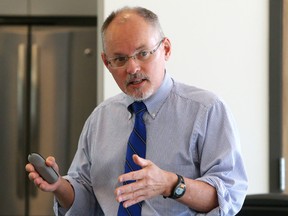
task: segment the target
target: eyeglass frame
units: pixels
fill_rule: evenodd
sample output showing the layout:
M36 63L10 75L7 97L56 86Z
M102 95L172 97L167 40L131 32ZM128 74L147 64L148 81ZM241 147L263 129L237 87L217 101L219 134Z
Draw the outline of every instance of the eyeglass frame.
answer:
M129 60L131 58L132 58L141 62L144 62L149 59L148 58L144 60L140 60L137 56L142 53L146 51L149 56L148 57L152 55L158 50L160 46L163 42L165 39L165 37L164 36L155 46L155 48L149 51L145 50L142 50L130 56L128 55L124 55L122 56L120 55L116 57L112 57L107 59L107 63L113 68L119 68L124 67ZM124 61L123 65L119 66L113 66L111 62L111 60L114 60L119 58L124 58L123 63Z

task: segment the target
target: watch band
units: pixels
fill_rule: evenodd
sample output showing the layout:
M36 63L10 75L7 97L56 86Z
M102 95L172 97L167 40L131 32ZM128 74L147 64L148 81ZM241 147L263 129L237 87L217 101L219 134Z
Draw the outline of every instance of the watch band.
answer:
M186 188L186 186L183 176L182 176L178 174L176 174L178 178L178 179L177 183L172 192L168 197L168 198L175 199L177 199L181 197L185 194ZM166 196L162 196L166 199L167 198Z

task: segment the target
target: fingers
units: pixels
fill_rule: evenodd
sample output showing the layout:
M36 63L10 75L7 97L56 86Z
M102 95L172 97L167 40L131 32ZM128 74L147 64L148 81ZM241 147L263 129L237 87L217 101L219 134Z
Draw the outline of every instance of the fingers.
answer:
M25 170L28 172L34 172L35 170L33 165L29 163L27 165L26 163Z
M50 157L47 157L46 161L46 165L52 167L53 167L54 170L58 173L59 173L59 169L55 159L53 156L48 156Z
M146 199L147 197L146 191L141 189L145 188L144 187L144 184L139 181L136 183L131 183L124 186L120 187L115 190L116 198L117 201L119 202L123 202L123 206L126 208L134 204L142 201Z
M29 171L28 177L30 181L34 183L34 185L43 191L47 192L51 192L55 191L58 187L60 183L61 175L58 180L58 181L52 184L50 184L47 182L40 176L38 172L34 171L30 172ZM33 167L31 164L28 164L26 166L26 170L30 170L30 165ZM32 168L33 170L35 169L33 168Z
M35 169L33 165L29 163L30 164L26 164L25 169L29 174L28 173L28 178L36 184L34 185L40 184L43 180L40 176L39 174Z
M116 200L119 202L123 202L124 207L127 207L136 203L159 195L163 193L163 175L164 171L162 170L149 160L140 157L136 155L133 155L133 159L135 163L142 167L140 170L127 173L119 176L118 181L121 183L128 181L136 181L122 186L115 189Z
M133 193L137 191L146 187L146 185L143 180L141 181L142 180L138 181L137 180L137 184L136 182L124 185L120 187L116 188L115 193L116 196L123 195L121 194L128 193ZM143 193L139 194L140 193L135 193L135 195L143 195Z
M147 174L145 170L142 169L140 170L127 173L124 174L119 176L118 179L119 182L122 183L126 181L135 180L139 180L144 178ZM144 159L135 154L133 155L133 159L135 163L143 168L150 166L154 165L153 164L152 162L146 159Z
M55 164L56 162L55 158L53 156L49 156L48 158L47 156L46 163L47 165L51 165L51 166Z
M57 183L51 184L47 183L39 174L31 163L27 163L29 164L26 164L25 169L29 174L28 175L29 180L33 182L37 187L44 191L53 191L56 187ZM59 172L59 170L58 166L54 157L50 156L48 158L47 156L46 162L45 160L47 166L52 167L53 167L56 172Z
M35 185L36 186L40 188L41 185L44 181L40 175L35 171L33 171L29 173L28 176L29 180L33 182ZM30 164L26 165L26 168L28 165ZM32 164L31 166L33 167Z
M151 164L151 163L150 161L140 157L136 154L135 154L131 157L133 157L133 161L136 162L134 163L142 167L143 168Z
M127 195L123 196L122 201L120 201L116 200L119 202L123 202L124 209L125 208L126 208L140 202L145 200L146 198L146 196L137 195L133 194L129 195Z

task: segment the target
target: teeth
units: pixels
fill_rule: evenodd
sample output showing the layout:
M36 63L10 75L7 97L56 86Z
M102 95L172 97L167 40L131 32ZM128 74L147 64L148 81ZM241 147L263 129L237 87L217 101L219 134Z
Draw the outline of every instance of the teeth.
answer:
M138 83L142 82L142 80L138 80L136 81L132 81L133 84L138 84Z

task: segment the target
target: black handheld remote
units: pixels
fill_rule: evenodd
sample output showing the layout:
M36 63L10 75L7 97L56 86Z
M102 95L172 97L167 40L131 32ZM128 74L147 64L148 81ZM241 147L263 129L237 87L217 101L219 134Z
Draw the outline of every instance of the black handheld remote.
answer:
M56 182L58 180L59 176L58 174L53 168L46 165L45 160L40 154L36 153L30 153L28 157L28 161L33 165L36 170L41 176L42 178L50 184L52 184Z

